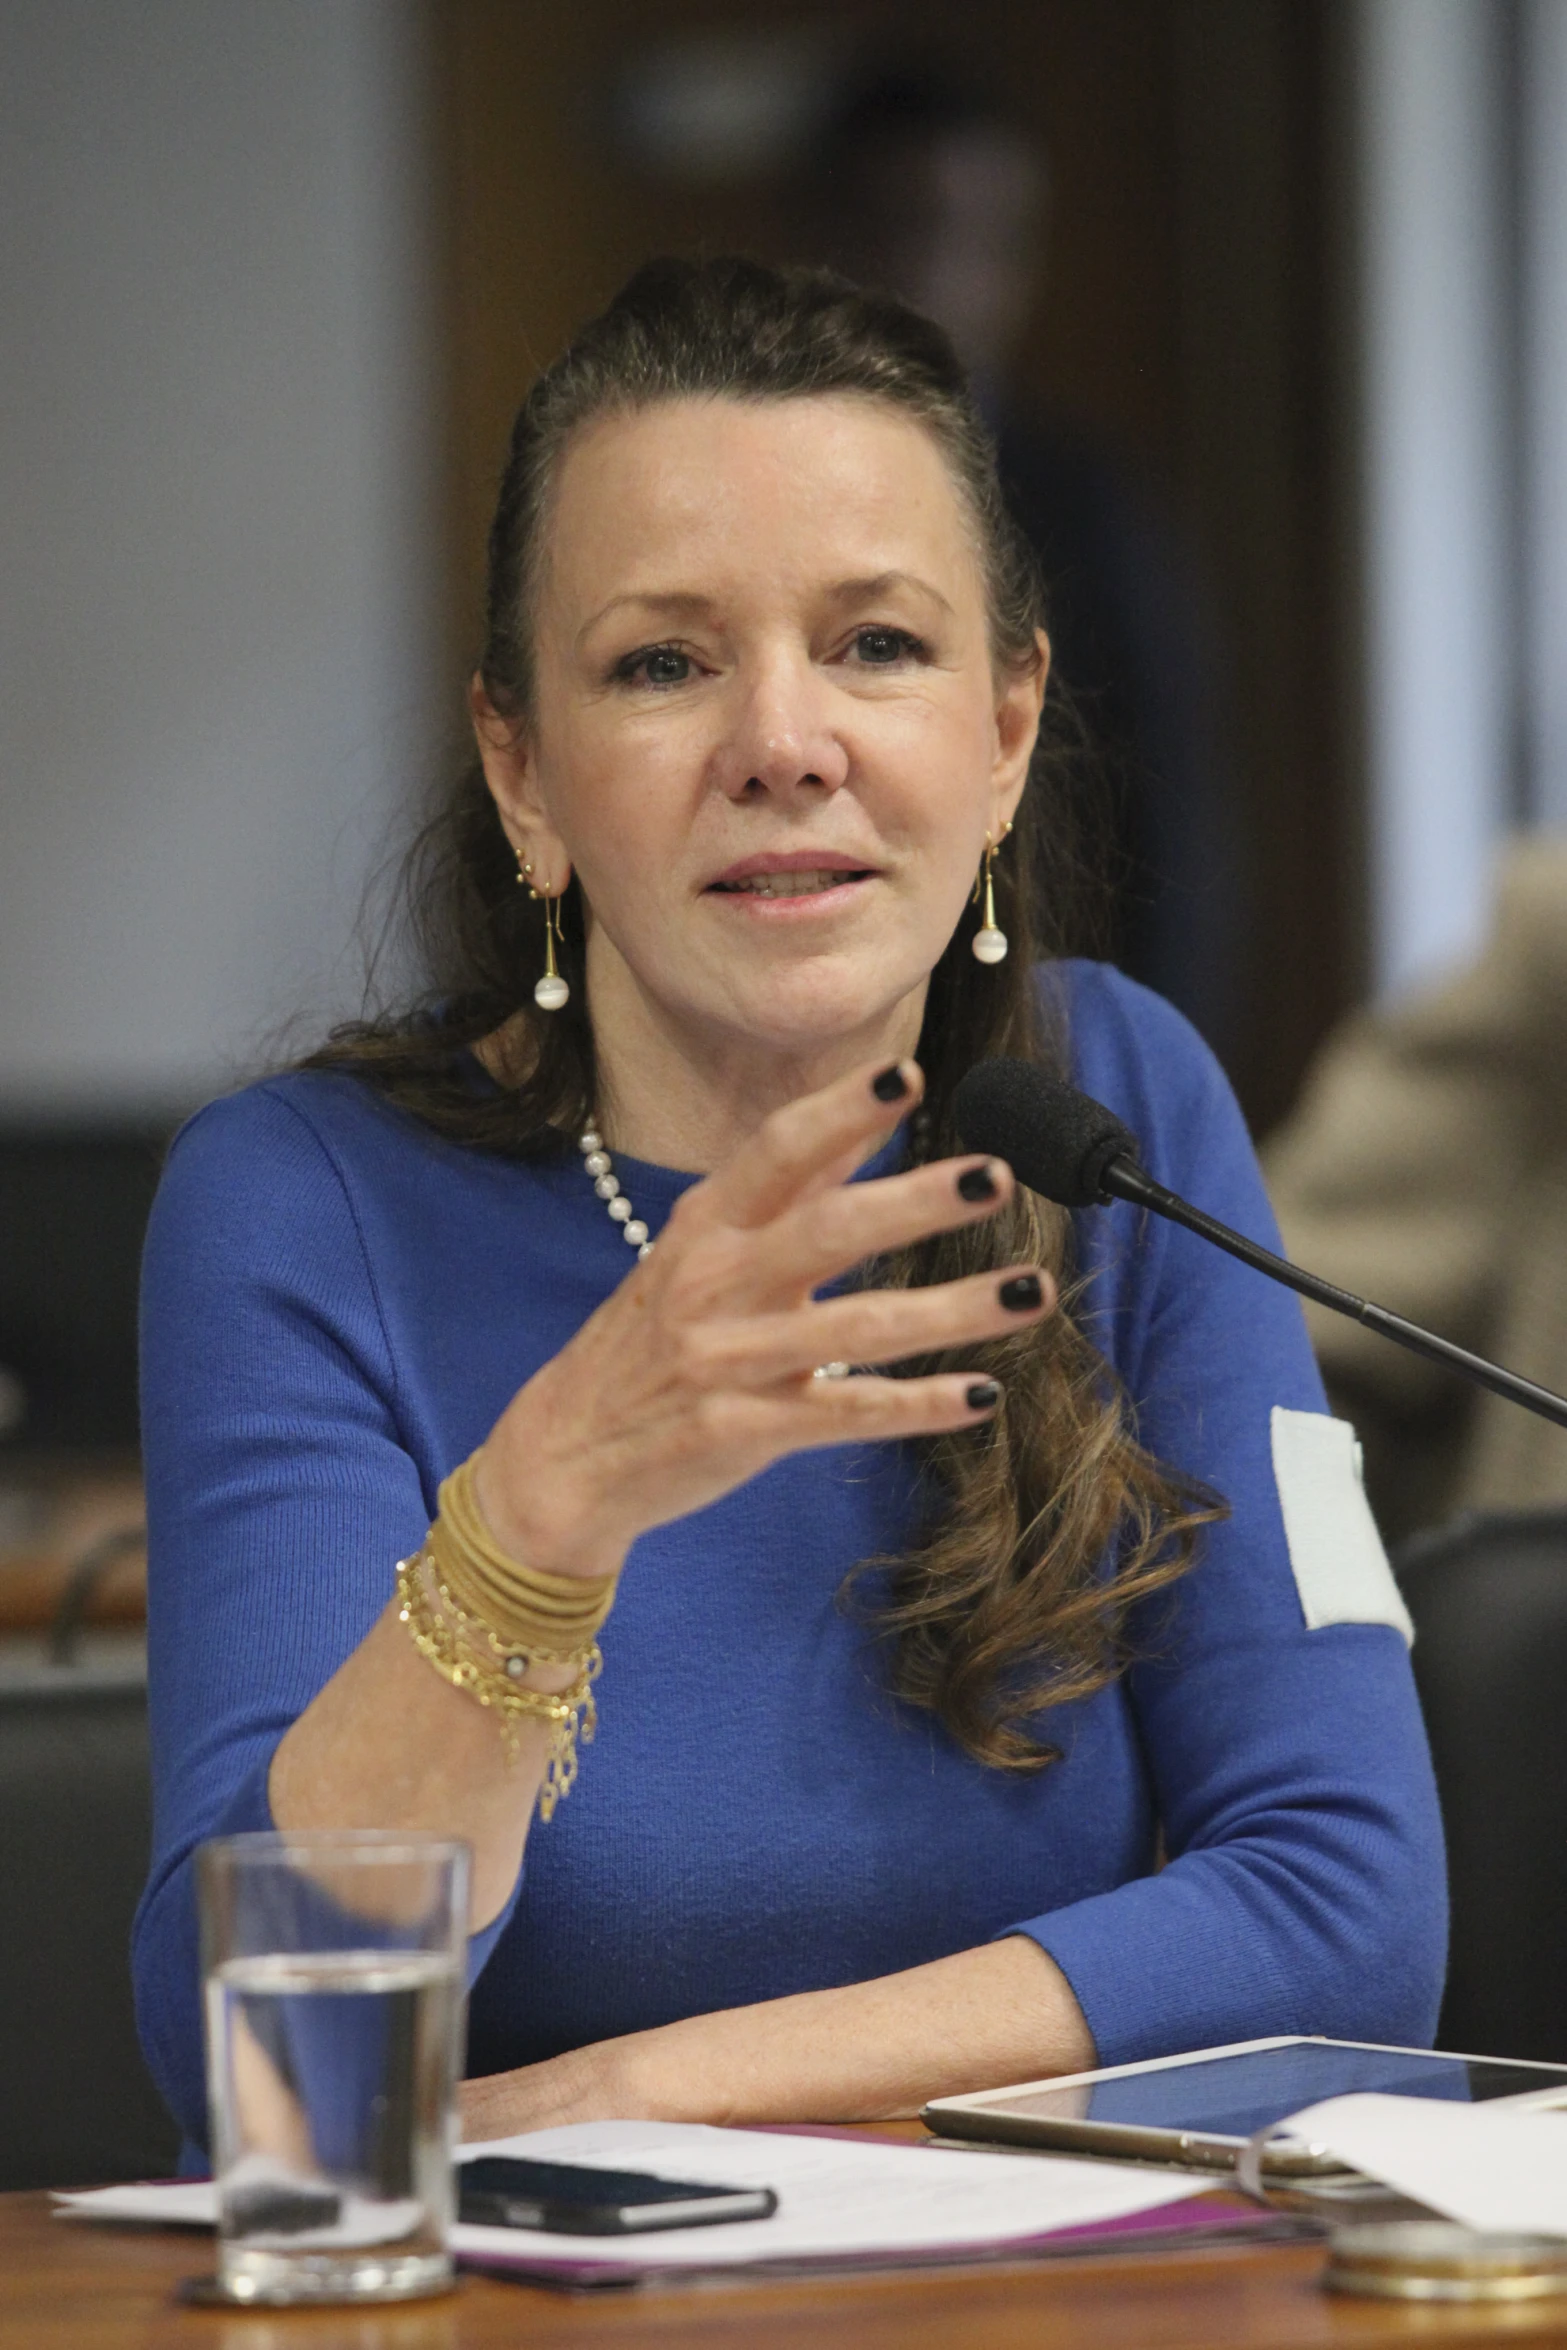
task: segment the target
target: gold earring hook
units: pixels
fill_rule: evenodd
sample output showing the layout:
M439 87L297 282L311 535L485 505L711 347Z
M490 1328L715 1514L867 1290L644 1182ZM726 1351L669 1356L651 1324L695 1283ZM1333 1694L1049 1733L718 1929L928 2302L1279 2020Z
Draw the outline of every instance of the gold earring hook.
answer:
M1000 846L1013 831L1012 820L1005 820L995 839L987 831L981 864L969 902L978 903L983 895L985 904L984 927L994 928L993 877L994 860Z

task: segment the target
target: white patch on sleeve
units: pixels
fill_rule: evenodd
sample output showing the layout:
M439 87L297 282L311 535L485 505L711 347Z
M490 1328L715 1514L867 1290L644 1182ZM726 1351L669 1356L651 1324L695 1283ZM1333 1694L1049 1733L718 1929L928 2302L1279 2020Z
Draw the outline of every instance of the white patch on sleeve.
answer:
M1272 1459L1290 1559L1308 1629L1349 1622L1390 1624L1411 1644L1414 1629L1395 1581L1363 1488L1361 1450L1351 1424L1321 1414L1274 1407L1271 1416Z

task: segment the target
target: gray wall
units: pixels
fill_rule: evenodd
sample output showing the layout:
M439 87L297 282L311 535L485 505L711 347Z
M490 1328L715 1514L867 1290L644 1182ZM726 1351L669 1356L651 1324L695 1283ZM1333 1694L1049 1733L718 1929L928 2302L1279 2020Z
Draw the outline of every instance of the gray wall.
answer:
M1430 978L1480 945L1490 909L1492 854L1511 811L1512 649L1516 626L1515 551L1508 540L1510 395L1502 191L1506 132L1493 0L1359 0L1362 466L1370 786L1369 833L1374 979L1389 994Z
M1510 827L1567 826L1567 0L1357 0L1362 446L1371 881L1375 978L1386 993L1432 978L1476 949L1490 924L1494 852Z
M0 1114L166 1109L234 1080L294 1010L316 1017L358 998L351 928L365 870L434 754L438 599L433 312L418 11L410 0L4 0L0 24Z
M1567 828L1567 0L1524 0L1520 70L1524 108L1521 204L1523 281L1522 329L1524 473L1520 503L1526 560L1525 717L1522 732L1531 813L1541 822Z

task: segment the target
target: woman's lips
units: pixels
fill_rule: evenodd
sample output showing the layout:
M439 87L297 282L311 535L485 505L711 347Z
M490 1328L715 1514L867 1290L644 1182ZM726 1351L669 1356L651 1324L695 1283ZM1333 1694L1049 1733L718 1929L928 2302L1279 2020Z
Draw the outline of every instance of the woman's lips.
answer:
M759 872L711 884L703 894L750 917L774 922L825 916L851 903L876 876L873 869L807 868Z
M723 879L710 886L718 894L750 895L777 898L823 894L869 877L869 869L820 868L800 870L788 869L761 872L734 879Z

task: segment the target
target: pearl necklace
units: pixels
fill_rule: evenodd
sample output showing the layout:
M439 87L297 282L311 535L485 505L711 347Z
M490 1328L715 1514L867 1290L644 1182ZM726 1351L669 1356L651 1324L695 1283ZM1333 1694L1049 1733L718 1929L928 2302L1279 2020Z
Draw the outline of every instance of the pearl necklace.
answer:
M605 1202L610 1217L620 1228L625 1242L636 1249L639 1262L651 1255L654 1245L645 1222L635 1216L632 1204L623 1193L599 1131L590 1124L578 1138L578 1147L583 1156L583 1164L598 1197ZM915 1163L922 1159L929 1139L929 1117L923 1108L915 1114L913 1125ZM835 1363L818 1368L813 1376L838 1378L847 1375L849 1366Z
M618 1225L627 1244L635 1248L640 1261L652 1253L653 1245L646 1223L635 1216L631 1203L622 1192L600 1134L591 1124L577 1139L585 1170L592 1182L597 1196L606 1203L609 1216Z
M622 1192L600 1134L591 1124L577 1139L585 1171L593 1182L596 1195L606 1203L609 1216L618 1225L627 1244L635 1247L639 1262L651 1255L654 1245L645 1222L635 1216L630 1201ZM840 1380L851 1376L852 1366L845 1362L833 1361L816 1367L810 1375L815 1380Z
M585 1171L593 1182L596 1195L605 1202L610 1218L618 1225L627 1244L635 1248L639 1262L652 1254L654 1245L645 1222L635 1216L630 1201L623 1193L600 1134L591 1124L577 1139ZM834 1361L816 1367L810 1375L815 1380L841 1380L851 1375L852 1366L845 1362Z

